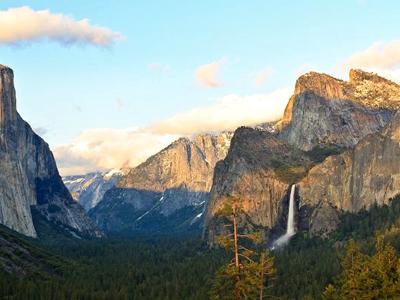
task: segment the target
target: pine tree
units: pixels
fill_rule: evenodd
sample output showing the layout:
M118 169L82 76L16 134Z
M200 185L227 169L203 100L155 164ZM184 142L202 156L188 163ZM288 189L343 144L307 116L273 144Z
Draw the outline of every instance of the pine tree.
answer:
M229 222L224 226L229 229L227 234L220 235L217 240L219 245L232 253L232 260L218 271L212 288L210 292L210 299L217 299L236 300L245 299L265 299L266 295L266 287L275 272L273 259L267 251L259 252L250 246L262 243L262 234L259 232L245 233L239 232L238 223L239 219L243 213L240 199L233 197L227 197L224 202L224 205L217 214Z
M348 300L369 299L399 299L400 291L400 262L395 250L391 245L385 244L382 236L376 237L375 254L371 256L362 253L358 245L353 241L349 242L346 249L346 253L342 261L342 271L335 285L330 284L326 287L323 295L325 300L340 299Z

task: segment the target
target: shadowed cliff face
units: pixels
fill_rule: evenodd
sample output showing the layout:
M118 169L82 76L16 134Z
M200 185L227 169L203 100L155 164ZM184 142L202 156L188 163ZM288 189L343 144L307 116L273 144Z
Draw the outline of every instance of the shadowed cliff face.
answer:
M35 206L47 219L59 223L76 231L89 235L101 235L95 225L85 214L82 208L73 201L68 191L63 184L60 177L52 154L48 146L17 113L15 91L13 81L13 71L9 68L0 65L0 164L1 168L0 177L0 223L28 236L36 236L36 232L32 221L31 206Z
M115 188L106 192L103 199L95 208L90 211L90 216L104 229L110 232L152 230L164 231L189 228L194 225L198 228L202 226L204 206L208 201L213 178L214 167L217 161L224 158L229 147L231 136L230 132L217 135L204 134L196 136L192 139L181 138L150 158L145 162L127 172L117 184ZM164 223L166 228L154 228L156 223Z
M290 98L282 120L275 124L273 133L247 128L241 128L236 131L228 154L225 160L217 164L206 218L205 233L209 241L213 241L215 234L223 230L215 215L223 203L226 196L234 196L242 199L246 216L241 225L245 227L262 227L277 232L282 231L287 210L289 184L297 182L296 203L300 206L296 218L299 227L324 236L338 225L340 210L357 211L363 207L369 207L373 202L383 203L400 191L398 180L399 166L398 142L392 138L397 129L392 131L399 117L392 119L400 105L400 86L374 74L352 69L349 82L336 79L328 75L311 72L300 77L296 84L294 95ZM349 149L341 155L325 157L345 151Z
M383 131L366 137L357 144L354 149L347 151L340 155L329 157L322 163L311 169L307 176L298 184L301 201L300 207L308 208L309 212L308 221L308 226L312 233L319 234L326 234L336 228L340 211L356 212L363 208L368 208L375 203L379 205L386 203L400 192L400 113L397 113L392 120Z
M281 209L287 206L289 185L303 177L312 162L303 151L297 149L283 141L279 140L276 136L267 131L243 127L236 130L227 157L216 165L210 201L208 207L205 228L205 234L209 240L213 241L215 234L222 230L222 224L214 217L219 209L223 206L224 201L227 196L233 196L241 199L246 220L242 220L242 226L258 226L271 229L287 214Z
M392 117L395 111L400 108L400 86L395 83L371 73L364 72L359 70L351 70L348 82L336 79L328 75L311 72L300 77L296 83L294 95L290 98L283 117L277 125L279 132L279 138L287 141L294 146L307 151L318 145L336 145L344 147L353 147L360 139L369 134L374 133L382 129Z

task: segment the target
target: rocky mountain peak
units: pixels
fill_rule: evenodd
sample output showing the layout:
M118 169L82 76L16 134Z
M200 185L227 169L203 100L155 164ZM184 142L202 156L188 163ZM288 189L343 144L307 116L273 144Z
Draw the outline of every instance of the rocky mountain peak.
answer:
M73 201L70 194L64 185L59 175L55 161L47 143L33 132L29 124L20 117L16 109L16 96L13 79L13 71L8 67L0 66L0 191L0 223L23 234L33 237L37 235L31 210L38 212L40 216L72 232L89 236L101 236L102 234L84 212L82 207Z
M313 92L321 96L329 98L343 98L345 94L345 87L346 83L329 75L322 73L313 72L309 72L299 77L297 81L296 81L294 94L298 95L305 92Z
M299 77L295 85L294 97L303 93L310 92L322 97L329 99L340 99L354 101L362 104L368 107L377 108L400 109L400 85L376 74L358 69L351 69L349 73L349 81L344 81L323 73L309 72Z
M131 169L121 177L116 186L105 193L102 201L96 206L89 213L101 228L109 232L119 232L125 230L144 232L188 230L201 226L205 207L208 201L214 173L214 168L217 162L225 158L229 148L232 133L224 132L219 134L199 134L189 138L180 138L136 167Z
M211 185L213 169L217 161L224 158L229 148L230 137L228 133L223 133L219 135L205 134L196 135L191 139L184 137L177 140L138 166L130 170L118 183L118 187L142 189L161 192L168 188L172 188L177 187L184 183L188 184L193 190L204 190L208 191Z
M350 70L349 81L344 81L325 74L310 72L299 77L296 83L295 90L286 107L283 118L276 125L279 137L300 148L307 151L318 145L349 147L353 146L366 135L379 131L388 123L393 115L400 107L400 85L377 75L359 70Z
M13 80L14 76L12 69L2 65L0 65L0 126L4 127L8 125L14 124L17 118L16 103L16 98Z
M349 75L349 81L346 88L346 99L351 99L367 107L378 109L383 109L396 110L400 109L400 85L374 73L367 72L357 69L351 69Z
M357 82L364 81L366 80L378 83L381 82L388 84L394 85L398 85L397 84L383 77L382 77L375 73L371 72L367 72L360 69L351 69L349 72L349 82L352 84L357 84Z

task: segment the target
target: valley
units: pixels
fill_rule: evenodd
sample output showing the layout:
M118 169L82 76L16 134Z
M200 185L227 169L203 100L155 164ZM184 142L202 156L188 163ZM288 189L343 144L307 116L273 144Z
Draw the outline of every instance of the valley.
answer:
M41 1L21 6L6 0L0 3L0 180L0 300L264 300L269 299L292 300L400 300L400 40L396 39L400 10L398 3L390 3L391 10L378 2L364 1L321 3L300 1L289 4L254 1L247 3L218 2L178 3L120 1L111 3L98 1Z

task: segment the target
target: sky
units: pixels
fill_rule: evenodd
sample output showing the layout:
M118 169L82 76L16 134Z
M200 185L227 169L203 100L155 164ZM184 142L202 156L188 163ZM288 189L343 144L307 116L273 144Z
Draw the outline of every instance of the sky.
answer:
M400 3L396 1L351 0L347 1L171 1L105 1L99 0L35 1L1 0L0 5L0 63L14 69L18 109L23 118L48 142L55 155L61 173L67 175L127 166L133 167L181 136L190 136L198 133L232 130L241 125L250 125L279 119L292 92L296 79L302 74L311 70L330 74L346 80L349 68L355 67L379 73L400 82Z

